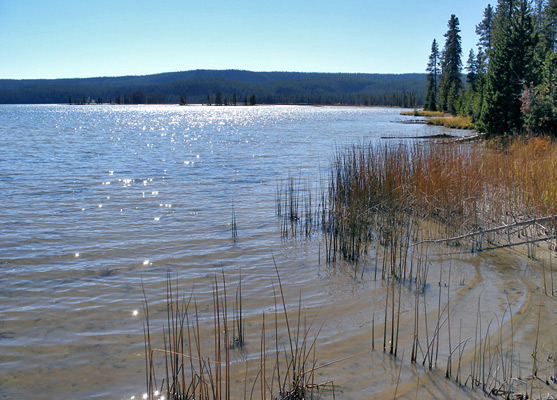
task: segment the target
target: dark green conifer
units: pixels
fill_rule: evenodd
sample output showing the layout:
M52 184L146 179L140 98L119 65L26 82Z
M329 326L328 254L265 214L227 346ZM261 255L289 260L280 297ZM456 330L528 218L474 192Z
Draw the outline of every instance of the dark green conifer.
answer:
M547 48L549 52L550 51L556 52L557 36L557 0L549 0L545 7L543 16L544 20L544 28L545 38L548 44Z
M492 47L492 32L494 16L494 11L491 5L489 3L483 12L484 18L476 27L474 32L479 36L478 45L479 50L482 51L486 58L487 58Z
M429 111L436 111L437 109L438 80L439 68L439 61L440 61L438 44L434 38L432 43L431 52L427 66L426 71L428 72L427 79L427 86L425 99L424 104L424 110Z
M473 50L471 48L467 62L466 69L468 71L467 78L469 84L472 90L476 90L476 83L478 76L478 59Z
M458 110L458 100L460 95L460 91L462 87L461 76L462 65L461 56L462 52L460 31L458 18L453 13L448 23L448 30L445 36L446 40L443 52L443 59L441 64L442 68L439 91L439 110L456 114Z
M485 106L482 111L481 121L485 130L491 135L510 134L520 132L522 127L521 98L524 87L535 78L534 73L534 50L537 41L532 18L532 12L529 0L499 0L493 25L492 48L490 54L487 81Z

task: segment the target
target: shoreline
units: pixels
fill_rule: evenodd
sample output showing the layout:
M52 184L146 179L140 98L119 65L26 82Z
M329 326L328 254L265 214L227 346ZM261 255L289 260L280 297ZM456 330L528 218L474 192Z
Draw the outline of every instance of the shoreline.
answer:
M344 107L367 108L377 108L400 109L411 109L411 107L405 108L405 107L385 105L369 105L347 104L332 104L310 103L258 103L254 105L237 104L235 105L230 104L226 105L222 104L221 105L201 103L190 103L186 104L172 103L137 103L129 104L107 103L72 104L64 103L35 103L13 104L9 104L5 103L0 105L47 105L70 106L181 106L185 107L192 106L228 107L246 107L269 106L297 106L320 107Z
M415 110L411 112L402 112L401 115L406 116L423 117L426 119L420 120L413 120L402 122L403 123L416 124L420 124L420 123L432 126L441 126L452 129L459 129L476 131L475 126L472 121L471 117L465 116L454 116L450 114L436 111L432 111Z

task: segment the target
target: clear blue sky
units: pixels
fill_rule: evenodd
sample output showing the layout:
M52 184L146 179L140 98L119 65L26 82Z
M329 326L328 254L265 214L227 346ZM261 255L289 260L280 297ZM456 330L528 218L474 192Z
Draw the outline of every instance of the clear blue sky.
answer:
M243 69L255 71L288 71L389 73L424 72L433 39L437 38L442 48L449 18L454 12L460 20L463 49L463 63L467 60L469 50L477 44L474 26L481 21L483 12L489 1L479 0L428 0L418 1L396 0L277 0L273 1L167 0L0 0L0 78L59 78L136 75L196 69Z

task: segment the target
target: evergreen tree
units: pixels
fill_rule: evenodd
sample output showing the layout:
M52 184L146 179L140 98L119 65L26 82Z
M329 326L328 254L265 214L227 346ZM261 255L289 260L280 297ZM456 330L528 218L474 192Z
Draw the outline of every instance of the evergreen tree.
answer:
M476 91L476 84L478 76L478 59L472 48L469 53L469 57L468 57L466 69L468 72L467 76L467 80L470 86L471 90Z
M249 101L251 106L257 105L256 104L256 98L254 94L253 94L250 96L250 100Z
M549 0L548 4L546 5L544 13L545 23L546 30L550 45L549 48L551 51L556 52L557 36L557 0Z
M458 18L453 13L448 23L448 30L445 35L446 41L443 53L442 68L439 92L439 107L441 111L447 111L454 114L458 111L458 100L462 86L461 77L462 64L461 57L462 52L460 31Z
M545 62L542 67L542 82L539 86L535 87L530 86L523 91L521 99L522 103L522 114L525 132L531 134L544 134L557 135L557 96L555 93L557 86L557 54L552 51L547 53Z
M435 38L432 43L431 52L427 66L426 72L428 72L427 81L427 87L424 105L424 109L428 111L437 111L437 101L438 85L437 83L439 71L439 50L438 45Z
M145 96L143 92L141 91L135 91L131 97L131 99L126 103L140 104L144 104L145 102Z
M215 104L218 105L222 105L222 93L219 91L218 91L215 96Z
M476 119L476 106L477 102L479 77L478 68L478 58L471 48L466 66L467 74L467 79L468 85L466 90L461 94L460 105L460 114L471 116L473 121Z
M494 16L494 11L491 5L489 3L483 12L484 19L476 26L475 31L479 37L478 46L479 50L484 54L486 59L485 61L487 64L487 59L492 48L492 31Z
M544 63L546 54L549 50L554 52L557 50L556 46L557 42L557 0L548 0L544 7L542 2L536 6L538 9L543 6L542 12L538 11L536 16L539 35L539 47L543 61Z
M536 40L532 18L532 11L528 0L499 0L494 20L492 41L493 46L490 53L487 79L485 107L482 111L481 121L484 129L491 135L509 134L519 132L522 126L521 113L521 98L524 86L535 79L534 74L535 69L533 63Z
M536 48L536 61L540 61L535 72L539 83L536 87L533 82L523 91L521 99L522 105L522 119L525 131L530 134L544 134L557 135L557 65L556 40L557 18L557 0L537 1L535 15L539 37L539 42Z
M472 90L472 96L471 100L474 111L472 115L474 119L480 115L485 95L485 87L486 77L489 61L489 56L492 48L493 26L493 22L495 14L493 7L489 4L488 4L483 13L484 18L476 27L475 33L480 37L477 44L478 48L478 53L476 57L475 68L474 86ZM469 61L469 66L472 67L471 60ZM467 68L469 72L470 74L470 69Z
M495 14L494 10L489 3L483 14L483 19L476 27L475 31L479 38L477 45L479 50L476 55L471 49L466 68L468 72L467 77L469 85L463 99L464 106L461 112L472 117L472 121L475 123L479 120L484 105L486 82L486 78L489 60L489 55L492 49L493 25Z
M232 103L235 107L237 104L237 96L235 92L234 91L232 98Z

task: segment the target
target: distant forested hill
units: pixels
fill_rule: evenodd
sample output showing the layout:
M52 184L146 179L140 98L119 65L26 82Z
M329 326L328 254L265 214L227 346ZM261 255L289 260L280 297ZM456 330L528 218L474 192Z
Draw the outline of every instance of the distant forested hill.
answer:
M239 104L254 94L258 103L274 104L278 103L295 104L305 103L316 104L341 104L392 105L412 107L423 104L426 86L426 74L357 74L335 73L259 72L236 70L194 70L142 76L107 77L74 79L36 80L0 80L0 103L9 104L30 104L53 103L83 102L138 103L178 103L181 99L191 103L217 102L215 99L231 103L234 97Z

